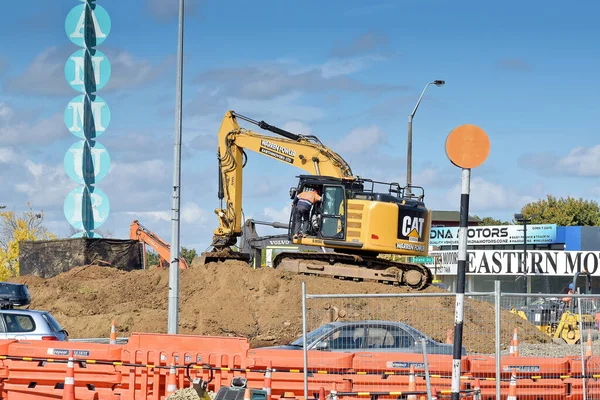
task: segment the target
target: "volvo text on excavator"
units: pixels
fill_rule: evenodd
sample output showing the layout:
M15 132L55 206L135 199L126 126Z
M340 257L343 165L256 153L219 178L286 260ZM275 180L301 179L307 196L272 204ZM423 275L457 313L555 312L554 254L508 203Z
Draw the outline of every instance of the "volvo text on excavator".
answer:
M428 254L431 214L423 202L424 189L418 186L402 187L397 183L382 182L355 176L347 162L338 154L323 144L316 136L295 134L229 110L223 119L218 136L218 161L219 167L218 194L221 204L215 211L220 222L214 232L211 252L201 253L201 263L231 259L249 260L248 255L231 250L242 232L242 170L247 161L246 149L307 171L308 175L299 175L298 185L290 189L290 198L306 189L318 189L323 198L310 214L310 234L292 239L293 234L290 228L287 235L295 244L328 248L333 252L282 252L273 259L273 267L295 272L358 280L379 281L421 290L431 284L432 274L428 267L416 263L391 261L377 255L423 256ZM265 135L240 127L238 119L251 123L280 136ZM290 227L294 226L292 209Z

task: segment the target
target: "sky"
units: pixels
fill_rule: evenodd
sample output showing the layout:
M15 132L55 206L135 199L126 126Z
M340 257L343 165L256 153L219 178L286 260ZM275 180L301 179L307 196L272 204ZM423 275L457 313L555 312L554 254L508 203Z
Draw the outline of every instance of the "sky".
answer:
M438 78L447 81L443 87L429 86L413 120L413 184L425 187L425 203L432 210L459 210L461 171L446 158L444 143L450 131L463 124L476 124L489 135L492 150L484 164L472 170L470 214L508 220L527 203L550 195L600 200L600 145L597 126L600 58L598 14L600 3L582 0L569 5L556 1L503 2L410 0L380 1L242 1L186 0L184 55L181 206L181 245L202 252L209 247L217 221L217 132L227 109L298 133L313 134L348 161L355 175L382 181L406 183L407 119L426 84ZM167 241L171 240L171 212L174 158L178 0L96 0L110 14L112 26L109 37L96 48L106 54L113 70L108 84L97 92L110 106L111 124L98 141L107 148L112 162L107 176L97 184L110 200L110 216L101 229L104 234L126 240L131 222L136 219ZM73 234L62 209L66 197L78 185L68 177L63 164L65 152L77 139L66 128L62 115L69 101L77 95L64 78L64 66L69 56L79 48L65 34L65 17L79 0L34 1L30 2L2 2L0 16L0 204L18 212L26 210L28 201L35 210L43 210L45 225L61 238ZM289 188L296 185L300 170L252 152L243 173L243 217L288 222L290 209Z

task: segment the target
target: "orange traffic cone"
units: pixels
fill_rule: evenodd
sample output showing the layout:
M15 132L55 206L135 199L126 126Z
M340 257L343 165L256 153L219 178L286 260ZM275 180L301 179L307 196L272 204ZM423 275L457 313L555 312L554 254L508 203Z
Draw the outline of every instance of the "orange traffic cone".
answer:
M319 392L319 400L325 400L326 396L325 395L325 391L324 387L320 387Z
M176 370L174 357L172 357L168 376L167 377L167 396L174 394L177 390L177 372Z
M110 336L110 340L109 343L112 344L116 344L116 325L114 320L113 319L111 326Z
M473 400L481 400L481 391L480 380L478 379L476 379L474 388L475 392L473 398Z
M437 394L437 390L436 388L432 388L431 393L431 400L436 400L438 399Z
M517 396L516 375L516 369L513 368L511 377L510 382L509 390L507 400L517 400Z
M265 374L264 379L264 385L263 389L266 393L266 400L270 400L271 399L271 395L272 381L271 383L272 375L272 362L268 360L268 363ZM320 397L320 400L324 400L324 391L323 393L323 397Z
M415 373L414 369L414 365L411 364L410 366L409 383L408 388L408 392L412 392L416 391ZM406 399L409 400L417 400L417 395L413 394L411 395L407 395Z
M513 343L513 356L519 357L519 352L518 345L519 347L518 338L518 328L514 328Z
M244 394L244 398L242 399L247 400L251 400L251 392L249 388L246 388Z
M74 373L74 364L73 357L70 356L68 360L66 374L64 381L62 400L75 400L75 396Z
M586 351L585 356L588 357L589 357L593 356L592 343L592 332L591 330L592 329L588 330L588 336L586 346Z

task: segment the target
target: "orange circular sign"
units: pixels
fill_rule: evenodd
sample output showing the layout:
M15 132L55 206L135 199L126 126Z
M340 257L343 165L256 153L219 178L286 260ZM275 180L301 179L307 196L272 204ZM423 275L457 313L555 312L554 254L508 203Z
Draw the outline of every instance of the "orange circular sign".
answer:
M446 140L446 153L451 162L458 167L468 169L480 166L488 157L490 149L490 142L486 132L477 126L469 124L465 124L458 127L451 131Z

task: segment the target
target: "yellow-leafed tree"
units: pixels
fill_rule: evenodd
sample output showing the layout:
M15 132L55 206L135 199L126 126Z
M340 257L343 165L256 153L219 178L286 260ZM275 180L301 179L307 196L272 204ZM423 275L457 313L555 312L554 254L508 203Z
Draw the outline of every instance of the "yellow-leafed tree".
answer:
M7 278L19 275L19 242L24 241L47 240L56 238L56 236L46 229L43 225L43 211L36 213L30 203L26 203L30 211L23 212L19 215L13 211L4 211L0 212L0 280L6 280Z

